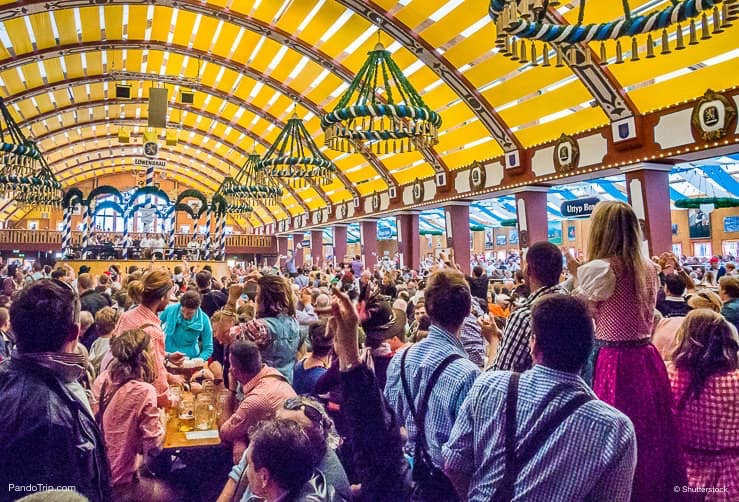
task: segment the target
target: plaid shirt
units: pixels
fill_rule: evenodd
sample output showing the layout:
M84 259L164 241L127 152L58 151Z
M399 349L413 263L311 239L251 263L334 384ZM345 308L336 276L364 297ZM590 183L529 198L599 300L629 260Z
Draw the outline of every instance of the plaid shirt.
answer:
M674 410L680 428L681 440L687 463L688 480L691 487L726 487L727 491L723 499L720 495L715 500L739 500L739 370L711 376L707 381L698 399L690 398L682 409ZM667 367L673 394L673 403L679 403L690 382L690 371L678 369L670 362Z
M497 350L495 359L490 369L495 370L506 370L522 372L532 367L533 363L529 346L531 335L531 308L534 302L545 295L552 294L568 294L567 290L558 285L540 288L528 297L526 301L510 315L505 327L500 344Z
M636 462L636 438L632 423L623 413L595 398L579 408L556 428L539 450L521 470L514 485L514 501L575 501L580 500L609 501L629 501ZM464 474L471 479L468 493L469 501L489 502L503 476L505 464L505 430L503 425L510 372L485 372L476 382L468 394L443 452L445 470ZM595 397L592 391L579 376L539 365L520 376L517 410L516 443L518 447L536 434L564 403L577 393L585 392Z
M441 446L446 443L462 403L469 390L480 372L479 368L469 360L462 344L454 335L433 324L426 338L410 347L405 363L405 373L414 401L414 406L417 411L429 378L433 372L446 357L454 353L463 357L452 362L439 377L434 389L430 394L425 422L427 444L433 462L438 468L443 465L441 458ZM407 430L409 448L415 443L416 429L403 390L400 372L400 355L392 358L387 371L387 380L384 393L388 403Z
M460 333L460 340L470 360L482 369L485 364L486 344L484 339L481 334L481 328L478 322L478 318L484 314L474 300L472 301L471 312L464 320Z

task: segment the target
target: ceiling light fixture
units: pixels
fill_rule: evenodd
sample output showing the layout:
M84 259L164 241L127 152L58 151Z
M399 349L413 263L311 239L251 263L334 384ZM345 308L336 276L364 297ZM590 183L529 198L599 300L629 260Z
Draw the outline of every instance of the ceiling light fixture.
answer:
M322 154L304 126L303 121L294 113L264 156L257 164L257 170L266 178L279 178L293 188L301 188L308 185L308 179L317 179L320 184L330 184L337 169L334 163Z
M379 41L372 52L368 53L368 58L333 110L322 118L321 125L325 133L325 145L334 150L344 152L364 151L365 147L378 153L397 153L425 148L438 143L438 130L442 122L440 115L429 108L393 60L389 51Z
M62 195L61 186L34 142L27 139L11 115L2 98L0 98L0 114L2 118L0 125L0 198L13 198L16 203L22 206L38 206L57 207L61 205Z

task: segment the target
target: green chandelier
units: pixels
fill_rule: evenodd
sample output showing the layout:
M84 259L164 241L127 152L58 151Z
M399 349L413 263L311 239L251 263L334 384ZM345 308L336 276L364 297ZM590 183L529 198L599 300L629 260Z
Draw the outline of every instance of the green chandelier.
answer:
M635 36L642 34L647 34L643 56L648 59L656 57L656 48L659 55L668 55L674 50L682 50L688 45L695 45L725 31L739 16L739 0L672 0L668 6L645 15L632 15L627 0L623 0L624 18L605 23L583 24L586 1L580 0L577 24L556 24L547 19L547 9L559 4L549 0L490 0L489 15L496 23L497 33L496 44L503 55L522 64L552 66L551 58L559 68L566 63L572 66L593 64L591 52L586 49L579 58L576 43L600 42L599 55L599 65L609 64L609 49L615 53L615 64L625 63L624 51L630 51L629 61L640 61L640 45ZM672 47L670 31L674 28L675 37Z
M325 145L334 150L344 152L362 151L365 144L379 154L404 152L432 146L438 143L438 129L442 122L440 115L429 108L409 82L383 45L379 43L368 53L369 57L333 110L322 118L321 125L325 133Z
M235 177L226 177L223 182L219 191L226 199L228 208L249 207L258 202L273 206L283 194L275 178L265 176L263 172L258 170L258 165L261 158L254 150L247 158L244 164Z
M0 115L2 119L0 126L0 189L0 198L15 200L20 206L37 206L60 207L62 198L62 186L57 180L35 143L26 138L11 115L2 98L0 98Z
M234 202L228 201L226 210L230 214L245 214L253 211L253 207L245 202Z
M309 180L316 180L323 185L331 183L337 169L334 163L324 156L311 138L302 121L297 114L293 114L263 158L257 162L257 172L262 175L263 179L278 178L288 185L294 188L300 188L306 186Z

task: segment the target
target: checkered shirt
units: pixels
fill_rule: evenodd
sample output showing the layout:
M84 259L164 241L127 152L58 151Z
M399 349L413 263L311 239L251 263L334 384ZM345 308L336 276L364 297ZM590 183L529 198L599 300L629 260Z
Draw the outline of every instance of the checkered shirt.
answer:
M446 357L454 353L463 357L452 362L439 377L434 389L430 394L425 422L427 444L432 460L437 467L442 467L441 447L447 441L459 410L465 397L480 372L479 368L469 360L462 344L454 335L433 324L426 338L410 347L405 363L405 373L414 401L414 406L417 411L421 398L432 373ZM384 392L387 402L396 414L400 422L405 425L408 435L407 449L412 447L415 442L416 430L403 390L400 372L400 355L392 358L387 371L387 381Z
M583 405L559 425L520 472L514 485L514 502L531 501L629 501L633 476L636 464L636 438L632 422L621 412L601 401L595 399ZM468 494L470 502L489 502L502 479L505 465L505 433L504 420L509 372L493 371L484 373L474 384L463 405L448 441L443 450L446 471L460 473L471 479ZM579 376L537 365L520 376L517 409L516 443L518 447L539 431L558 410L577 393L585 392L595 397L591 390Z
M680 429L682 444L687 466L689 485L695 487L727 487L727 494L715 494L710 500L739 500L739 370L711 376L697 399L693 398L689 399L683 408L674 410ZM690 372L683 369L676 369L672 363L667 363L667 369L673 394L673 401L676 407L690 383Z
M559 285L540 288L530 295L524 303L511 314L506 324L491 370L508 370L522 372L530 368L533 364L529 344L531 336L531 310L533 303L543 296L550 294L568 294L567 290Z

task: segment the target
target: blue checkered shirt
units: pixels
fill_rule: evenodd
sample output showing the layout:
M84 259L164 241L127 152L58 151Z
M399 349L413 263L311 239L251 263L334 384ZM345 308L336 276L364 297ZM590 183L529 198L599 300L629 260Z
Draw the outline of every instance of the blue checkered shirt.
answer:
M594 399L579 408L558 426L528 463L522 467L514 486L514 501L603 501L616 502L629 500L636 461L636 439L633 425L628 417L604 402ZM492 371L485 373L477 380L467 396L443 453L446 471L461 473L471 479L468 493L469 501L489 502L502 478L505 464L505 405L510 372ZM596 397L583 380L577 375L537 365L520 376L518 399L516 445L520 445L543 427L545 422L577 393L582 391Z
M531 368L533 364L529 345L531 337L531 310L534 303L545 295L554 294L568 294L568 291L559 285L539 288L528 297L525 302L510 315L503 332L500 344L497 349L496 355L490 369L495 370L506 370L522 372Z
M464 348L461 343L454 335L433 324L426 338L410 347L405 363L405 373L414 401L414 406L417 411L431 374L447 356L453 353L459 354L462 358L455 360L444 370L429 397L428 407L425 420L426 438L431 459L437 467L442 468L441 448L446 442L465 397L480 373L480 369L468 359ZM398 417L400 423L405 425L408 435L408 448L415 444L416 428L405 397L400 376L400 367L401 353L391 360L387 372L387 381L384 392L387 401Z

